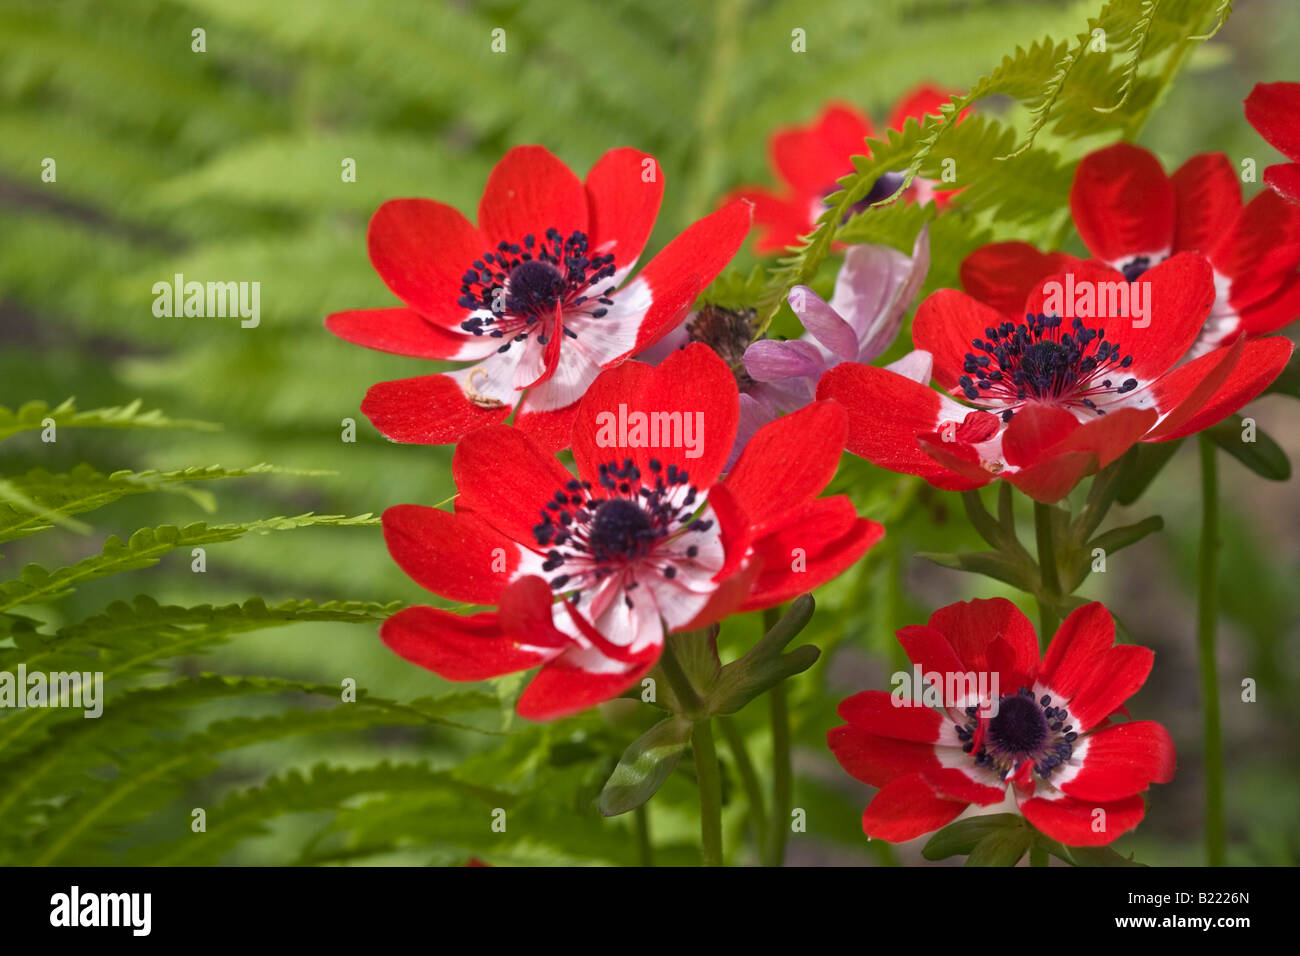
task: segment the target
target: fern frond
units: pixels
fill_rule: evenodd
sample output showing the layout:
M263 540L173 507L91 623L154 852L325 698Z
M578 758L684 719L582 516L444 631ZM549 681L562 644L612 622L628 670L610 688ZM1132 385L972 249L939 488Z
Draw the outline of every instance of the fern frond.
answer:
M43 430L52 421L57 428L172 428L212 431L221 428L216 423L168 418L159 410L144 411L142 401L136 400L124 406L110 407L84 411L76 411L74 399L69 398L54 408L42 401L28 402L14 411L0 405L0 442L23 431Z

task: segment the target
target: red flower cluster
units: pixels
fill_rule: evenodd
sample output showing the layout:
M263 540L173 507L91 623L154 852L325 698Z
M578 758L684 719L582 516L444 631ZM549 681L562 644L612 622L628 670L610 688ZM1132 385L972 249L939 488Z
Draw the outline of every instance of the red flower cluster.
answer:
M730 197L747 199L754 205L754 220L761 230L755 246L760 253L778 252L797 243L800 237L810 233L825 210L824 199L839 188L836 181L853 171L852 156L869 154L863 141L877 136L869 119L850 105L835 103L826 107L816 121L807 126L796 126L776 131L770 142L770 162L783 187L778 193L753 184L736 189ZM942 106L951 100L951 94L931 86L922 86L908 93L895 107L887 122L886 129L901 130L909 117L921 120L928 114L938 115ZM908 188L904 197L922 203L932 200L942 207L950 201L950 192L936 192L928 181L917 179ZM901 173L882 176L862 203L864 207L893 193L903 179Z
M478 428L501 423L517 408L515 423L545 447L558 450L567 444L577 403L600 372L655 343L681 321L692 302L733 256L749 231L751 208L735 201L687 229L629 281L653 227L663 193L663 176L654 158L633 149L612 149L596 163L583 184L563 162L539 145L512 148L493 169L479 205L477 228L452 206L421 198L384 202L370 222L368 244L374 269L406 306L341 312L327 317L326 328L345 340L367 347L420 358L474 362L461 370L377 384L368 391L361 409L380 432L397 442L451 444Z
M724 480L718 480L734 440L739 414L738 387L729 367L708 348L695 343L652 368L634 360L601 375L580 402L572 438L576 478L522 430L494 425L464 437L452 458L458 496L455 514L411 504L389 508L382 518L392 557L418 584L451 600L498 607L493 611L464 616L428 607L409 607L384 622L381 637L398 654L451 680L479 680L543 665L518 702L519 714L540 720L569 714L620 694L655 666L667 633L704 627L732 613L776 606L837 576L884 535L881 525L859 518L847 497L817 498L836 470L847 433L846 413L834 403L816 402L759 430Z
M1256 397L1282 371L1294 347L1283 337L1258 338L1300 315L1300 209L1267 190L1244 206L1233 168L1221 154L1197 156L1168 178L1152 155L1130 144L1118 144L1091 154L1080 163L1070 196L1075 222L1095 260L1039 251L1025 242L997 243L975 250L961 266L965 291L940 289L920 304L912 325L915 348L931 355L933 378L947 395L890 370L849 363L833 369L819 383L817 398L839 400L850 410L849 450L883 467L923 477L940 488L966 491L1002 477L1039 501L1056 502L1084 476L1110 464L1137 442L1170 441L1209 427Z
M1142 794L1150 784L1172 780L1176 761L1173 743L1164 727L1152 721L1114 722L1125 701L1142 687L1154 658L1149 648L1114 644L1114 625L1108 611L1097 602L1079 608L1064 621L1041 660L1032 624L1010 601L997 599L955 604L935 612L927 625L907 627L897 633L906 653L942 702L936 708L881 691L867 691L843 701L838 713L847 723L828 732L829 747L849 774L880 789L864 812L863 829L871 837L900 843L944 826L966 812L1018 811L1040 832L1070 846L1105 845L1136 826L1145 815Z

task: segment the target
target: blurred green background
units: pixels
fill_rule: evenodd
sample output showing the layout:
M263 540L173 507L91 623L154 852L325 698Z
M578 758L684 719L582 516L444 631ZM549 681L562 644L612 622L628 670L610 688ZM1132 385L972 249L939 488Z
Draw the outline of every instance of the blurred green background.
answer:
M357 411L370 383L429 372L429 363L366 351L327 335L321 321L329 311L395 304L366 258L366 220L385 198L428 195L472 215L491 165L512 144L542 142L581 174L608 148L631 144L658 157L668 185L651 252L742 182L771 182L766 142L776 126L810 121L831 98L855 103L880 123L900 94L923 81L963 90L1021 44L1078 34L1098 3L859 0L840 2L493 2L192 0L188 2L4 0L0 7L0 406L75 396L82 409L141 399L175 417L220 422L221 432L68 432L53 446L23 435L0 448L0 474L90 462L102 470L268 463L332 475L253 478L211 485L220 522L310 511L358 515L401 502L437 503L451 495L450 448L391 445ZM609 763L647 718L607 710L543 729L510 725L505 739L437 731L301 739L240 752L184 801L191 807L290 767L418 755L452 768L471 758L483 779L513 787L533 813L531 828L494 843L485 818L457 834L421 821L418 795L350 819L355 859L458 863L471 853L492 861L630 861L631 821L595 819L589 802ZM1269 484L1224 458L1223 679L1233 862L1293 863L1300 850L1300 736L1299 505L1294 482ZM823 746L839 699L865 687L884 687L898 655L890 633L955 599L996 594L996 584L926 565L915 552L974 547L958 498L922 489L881 549L825 592L809 637L834 653L797 687L796 805L809 809L809 831L791 839L794 863L915 862L917 849L867 846L858 821L870 791L842 774ZM1126 552L1082 591L1107 602L1131 634L1158 652L1154 674L1132 708L1173 731L1181 763L1174 783L1154 789L1148 821L1119 845L1150 864L1199 862L1199 716L1193 633L1197 492L1194 451L1185 447L1133 514L1163 513L1168 529ZM91 584L40 613L57 624L142 592L173 603L216 603L262 597L424 602L430 599L390 563L377 528L319 528L213 546L205 575L190 574L188 557ZM1244 0L1214 42L1200 47L1140 138L1172 168L1195 151L1213 150L1270 163L1278 157L1244 122L1240 103L1254 83L1295 77L1300 7L1285 0ZM368 627L308 624L246 637L186 668L357 683L399 700L441 692L442 681L391 656ZM0 577L13 578L26 561L63 566L98 550L105 535L206 517L190 499L144 495L93 514L90 536L60 531L6 546ZM177 272L190 279L261 282L261 327L243 330L236 319L155 318L151 286ZM237 862L289 862L330 817L287 818L225 859ZM695 840L691 788L675 780L652 805L656 837L687 861ZM874 518L894 507L898 478L851 461L838 479ZM1252 407L1259 424L1300 460L1300 407L1273 396ZM179 803L133 830L132 845L164 839L186 812ZM761 705L742 718L761 768L767 741ZM758 622L739 621L723 635L726 654L752 641ZM1235 689L1246 676L1259 682L1259 702L1239 704ZM1068 160L1105 141L1054 143ZM807 30L807 54L789 50L794 27ZM731 800L729 835L743 834L742 810ZM356 419L356 443L341 441L343 419ZM505 29L506 53L491 52L492 30ZM57 161L57 182L41 181L44 158ZM748 250L732 266L744 274L757 261ZM206 53L191 50L194 29L205 30ZM346 158L356 160L356 182L339 176ZM243 713L244 704L213 705L217 714ZM505 681L495 689L507 702L519 686Z

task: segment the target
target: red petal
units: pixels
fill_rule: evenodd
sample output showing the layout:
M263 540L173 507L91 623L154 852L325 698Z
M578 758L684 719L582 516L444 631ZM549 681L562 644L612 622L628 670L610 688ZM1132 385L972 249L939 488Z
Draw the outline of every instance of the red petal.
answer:
M958 290L940 289L928 296L917 309L913 322L913 340L916 348L930 352L934 359L933 380L949 391L958 390L958 379L964 375L965 356L973 351L972 339L985 337L985 329L1001 324L1006 318L995 309Z
M659 366L651 368L632 362L601 374L580 404L574 432L575 456L586 474L603 463L631 458L648 481L651 460L657 460L663 469L673 464L688 472L690 483L702 491L714 485L734 442L739 414L738 390L734 375L718 355L702 343L693 343L669 355ZM633 415L642 414L647 427L638 430Z
M1098 470L1098 459L1094 453L1082 451L1054 453L1043 461L1015 472L1004 473L1002 477L1015 487L1038 502L1052 504L1069 494L1082 478Z
M1069 797L1051 801L1036 797L1020 802L1019 808L1028 821L1047 836L1069 846L1096 846L1107 845L1139 824L1144 816L1145 804L1141 797L1136 795L1110 803L1077 800ZM1095 812L1102 810L1104 815Z
M1290 82L1276 82L1266 84L1258 82L1244 102L1246 119L1267 141L1292 160L1300 160L1300 83Z
M383 203L370 220L367 240L371 262L387 286L401 299L424 316L444 327L457 327L470 312L458 304L462 277L476 259L488 251L486 240L460 212L448 205L428 199L397 199Z
M503 632L496 613L486 613L464 616L428 607L408 607L389 618L380 626L380 635L385 644L402 658L454 681L472 681L483 680L530 668L546 659L546 653L521 648L517 641Z
M627 405L629 410L635 410L636 397L641 393L653 371L653 367L642 362L633 360L602 372L588 388L584 396L577 404L572 433L572 449L579 477L596 486L599 480L599 466L609 463L618 453L597 441L604 441L598 417L602 412L614 411L616 415L620 403ZM617 458L620 463L627 454Z
M1240 329L1245 335L1253 337L1282 329L1300 316L1300 272L1286 277L1271 294L1254 300L1250 306L1236 309L1241 319Z
M1272 190L1263 190L1247 203L1222 237L1210 257L1215 269L1229 278L1267 276L1293 271L1300 262L1300 206L1287 201Z
M960 269L961 286L972 297L1017 322L1023 321L1026 301L1031 292L1046 278L1075 266L1080 261L1062 252L1043 253L1027 242L1009 241L989 244L976 249L963 260Z
M747 559L752 541L752 527L749 519L739 508L725 484L718 484L709 490L708 503L718 523L721 541L724 551L724 564L714 576L713 581L722 581L733 575Z
M848 436L848 417L842 405L829 401L819 401L764 425L751 439L727 477L726 486L742 509L756 521L811 500L822 491L834 475Z
M851 502L844 496L814 500L790 515L792 522L776 534L770 534L755 542L754 549L763 566L763 570L741 610L747 611L770 607L812 590L842 573L884 536L884 526L870 520L857 518ZM804 569L796 570L796 557Z
M1070 194L1070 204L1076 228L1088 249L1098 258L1112 262L1138 254L1162 252L1170 248L1174 238L1175 198L1174 189L1155 156L1146 150L1128 143L1118 143L1088 155L1079 163Z
M436 360L477 359L485 357L496 349L497 341L485 336L477 337L438 326L410 308L393 308L353 310L331 314L325 321L326 329L343 340L362 346L395 354Z
M1119 645L1109 649L1094 661L1092 670L1067 707L1078 731L1090 730L1113 713L1144 684L1153 664L1154 654L1150 649L1134 645Z
M606 152L589 171L586 181L590 227L589 232L590 248L597 254L613 253L615 268L622 270L631 266L640 255L652 231L660 206L664 189L663 174L655 158L632 148L620 148Z
M851 725L843 725L831 729L827 736L830 749L843 768L855 778L871 785L882 787L896 778L929 770L941 769L933 744L913 742L872 734Z
M541 721L554 719L575 713L615 697L637 682L654 666L655 660L650 660L618 673L592 673L554 661L542 668L517 701L517 712L527 719Z
M964 665L961 671L999 673L999 682L1003 694L1012 693L1036 671L1039 659L1038 641L1032 622L1010 601L1002 597L955 603L934 612L929 619L929 627L943 634ZM990 651L998 641L1004 642L999 654L991 656Z
M498 162L490 175L478 208L478 226L488 245L476 255L495 249L500 242L521 243L526 235L533 234L540 243L549 228L556 228L566 240L573 231L588 232L587 191L568 166L542 146L529 145L512 148ZM462 273L468 266L467 262L461 266Z
M1108 610L1100 602L1093 602L1076 609L1065 619L1052 639L1044 658L1039 676L1042 682L1067 699L1077 695L1104 654L1114 645L1115 635L1114 622Z
M505 632L534 646L563 649L574 644L573 639L555 627L553 612L553 591L544 579L535 575L530 575L518 579L505 588L501 595L497 618Z
M476 604L495 604L518 568L521 555L520 546L498 532L472 512L451 513L420 505L397 505L384 510L382 521L384 537L391 556L407 575L424 588L452 600Z
M1166 441L1192 434L1216 423L1236 411L1259 395L1284 369L1294 349L1294 344L1281 336L1271 336L1246 343L1241 357L1227 378L1210 399L1202 404L1201 409L1176 428L1160 435L1159 440Z
M1266 168L1264 175L1264 180L1267 185L1291 203L1300 203L1300 163L1275 164Z
M858 729L873 735L933 745L939 740L943 719L937 710L921 705L899 703L899 698L885 691L869 690L849 697L838 706L837 713L841 718Z
M1222 152L1195 155L1182 165L1171 178L1175 193L1177 210L1173 246L1174 251L1198 251L1208 256L1221 241L1239 215L1242 204L1241 189L1236 170L1229 159Z
M1069 780L1060 784L1061 790L1081 800L1102 802L1118 800L1146 790L1151 783L1167 783L1172 779L1176 766L1176 755L1172 738L1164 727L1152 721L1137 721L1108 727L1086 737L1086 751L1081 769Z
M531 409L527 393L520 403L518 413L514 420L514 425L529 435L541 449L554 453L566 448L571 444L573 427L577 417L579 406L577 402L560 409L537 411Z
M1196 340L1216 298L1212 268L1204 257L1195 253L1186 252L1177 254L1143 273L1139 282L1149 282L1146 321L1145 327L1138 327L1131 322L1117 323L1107 330L1109 340L1118 342L1121 355L1131 354L1134 360L1127 372L1142 381L1151 381L1174 366L1184 356ZM1122 279L1116 272L1113 278Z
M966 490L983 483L956 474L939 464L916 445L916 436L935 432L939 424L941 403L939 394L934 390L896 373L880 368L853 363L843 363L829 370L820 380L817 391L818 400L831 399L843 405L848 414L849 429L846 447L850 452L889 470L920 476L943 488Z
M923 674L951 674L964 673L965 666L947 638L943 633L929 626L911 625L898 630L897 636L910 661L921 668Z
M546 505L573 477L554 457L541 449L522 431L506 426L495 426L474 432L463 439L454 453L452 465L453 476L465 505L512 539L533 547L535 540L532 530L539 522Z
M1085 422L1058 446L1052 449L1052 454L1057 455L1074 451L1085 451L1095 456L1098 466L1103 468L1121 456L1149 433L1159 417L1156 410L1122 407Z
M697 296L731 260L744 242L752 221L752 205L739 199L696 222L676 237L641 270L636 281L645 281L653 294L653 304L642 322L635 345L629 354L638 353L656 342L676 325Z
M782 251L797 244L801 237L811 232L815 224L813 204L808 196L782 197L756 186L746 186L727 194L726 201L745 200L753 205L753 222L758 231L755 247L758 253L763 254Z
M815 197L834 187L837 180L853 171L852 156L866 154L865 140L872 132L870 122L852 107L844 104L833 104L827 108L812 126L783 129L773 137L771 148L772 163L781 178L798 193Z
M1033 464L1044 458L1053 447L1058 445L1082 425L1073 414L1064 408L1034 403L1027 405L1015 412L1003 435L1003 453L1007 463L1016 466L1025 466Z
M378 431L394 441L416 444L447 444L456 442L473 431L503 422L510 414L512 405L485 408L468 400L457 381L446 375L428 375L418 377L378 383L369 389L361 405L361 410Z
M1157 408L1167 413L1161 423L1148 435L1148 440L1162 440L1165 435L1179 429L1194 415L1201 411L1210 398L1227 380L1230 374L1239 362L1246 343L1244 338L1238 338L1229 346L1218 348L1172 371L1155 382L1151 389Z
M968 803L940 797L919 773L896 779L881 789L868 806L863 817L863 830L869 837L895 843L907 841L943 827L959 816Z

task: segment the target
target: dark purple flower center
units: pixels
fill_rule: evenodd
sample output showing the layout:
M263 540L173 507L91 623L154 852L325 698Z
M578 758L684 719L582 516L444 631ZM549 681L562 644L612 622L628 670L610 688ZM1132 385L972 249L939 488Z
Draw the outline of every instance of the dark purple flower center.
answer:
M1121 378L1115 373L1132 365L1132 355L1121 355L1119 343L1105 341L1105 328L1088 329L1080 318L1073 319L1071 332L1062 332L1062 318L1040 314L1026 316L1026 321L1019 325L1009 322L985 330L986 339L972 339L973 352L967 353L958 383L967 398L976 403L995 405L1016 405L1032 400L1061 405L1080 405L1104 415L1094 400L1102 394L1125 394L1138 386L1137 378ZM1014 408L1002 410L1003 421L1010 421Z
M1131 282L1135 281L1153 265L1150 258L1146 256L1137 256L1124 263L1120 270L1127 281Z
M1036 700L1031 688L1021 687L1018 692L1000 698L996 715L988 719L981 736L978 707L965 707L965 719L954 724L964 752L973 756L976 765L989 768L1005 779L1028 760L1040 778L1048 779L1059 765L1071 759L1078 734L1073 725L1068 723L1069 714L1065 706L1054 706L1051 696L1045 694Z
M669 578L676 576L675 560L696 558L698 547L692 544L684 549L665 548L685 534L708 532L714 521L696 517L699 496L686 471L671 463L665 469L656 458L649 461L650 476L645 476L629 458L622 463L612 462L598 466L599 488L573 478L540 509L540 522L532 529L538 547L547 549L544 572L563 571L549 581L555 592L568 592L575 602L583 589L635 565L653 568ZM629 608L633 604L631 597L624 595Z
M575 338L575 333L564 325L565 315L578 312L595 319L604 316L612 303L613 285L599 291L593 288L614 276L614 255L590 255L587 234L575 230L566 239L556 228L550 228L541 243L530 233L519 243L499 242L497 249L486 253L463 274L459 306L477 313L460 324L464 331L506 340L497 351L506 352L513 343L526 340L535 327L539 330L539 344L545 345L549 336L562 333Z

